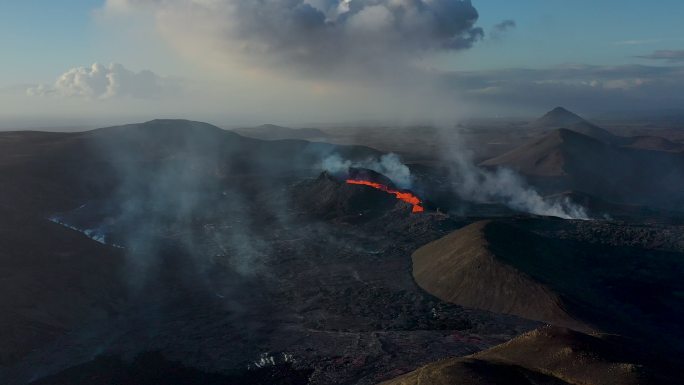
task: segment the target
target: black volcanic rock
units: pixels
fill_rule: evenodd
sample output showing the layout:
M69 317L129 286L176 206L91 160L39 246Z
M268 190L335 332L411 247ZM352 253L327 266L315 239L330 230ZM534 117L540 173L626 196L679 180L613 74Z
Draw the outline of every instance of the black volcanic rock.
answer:
M31 383L33 385L128 385L151 384L196 385L226 385L230 384L251 385L307 385L311 370L295 370L290 364L283 364L251 370L246 369L242 372L229 375L214 373L207 373L197 369L185 366L180 362L174 362L167 359L158 352L147 352L137 356L134 360L130 361L111 356L100 356L90 361Z
M680 322L684 315L682 298L676 295L684 289L680 276L684 266L676 245L652 239L669 238L676 244L679 236L655 235L642 226L619 226L590 221L570 221L531 218L526 219L487 221L478 222L420 248L413 255L413 271L417 283L429 292L444 300L462 305L496 312L513 314L583 331L593 330L624 335L654 344L663 350L683 351L684 347ZM644 240L636 244L635 239Z
M399 200L392 195L368 186L353 185L345 182L347 176L341 177L333 175L326 171L320 174L318 178L300 183L295 189L294 196L295 204L306 209L309 213L326 218L342 218L346 217L366 219L381 215L398 207L410 212L411 205ZM357 176L364 176L375 180L387 182L385 177L370 170L356 169L349 174Z
M349 168L347 175L345 179L368 181L386 186L387 188L394 189L398 189L391 180L387 177L375 171L369 169L361 168L355 168L351 167L353 168Z
M113 234L124 232L158 236L173 224L177 229L198 226L200 217L206 224L211 216L224 218L231 216L216 209L230 200L222 193L228 190L251 198L256 191L276 192L287 183L312 174L311 169L332 152L352 161L378 155L377 151L363 146L341 146L297 140L265 141L244 137L209 124L184 120L155 120L147 122L74 133L0 132L0 250L0 326L7 331L0 339L0 364L16 360L69 331L92 313L107 314L122 291L117 280L120 258L125 251L110 245L127 245ZM151 225L142 231L139 220Z
M156 121L77 134L0 134L0 328L0 375L3 385L21 385L38 380L42 384L226 383L230 384L285 383L372 385L432 362L488 349L538 325L520 318L471 309L442 301L420 289L411 275L411 252L467 224L472 218L449 218L434 211L413 215L410 206L373 187L353 185L327 173L311 178L319 160L333 152L348 160L377 152L365 147L342 147L296 140L261 141L226 132L210 125L186 121ZM568 307L577 303L597 306L567 308L580 317L648 336L643 349L660 347L665 339L681 345L681 279L681 227L607 225L601 222L540 219L487 224L481 231L496 266L507 265L521 272L461 282L484 286L486 296L505 279L524 275L559 294ZM63 222L83 231L98 228L107 219L145 247L120 249L95 242L83 234L48 220L59 211ZM541 337L539 344L513 344L509 354L523 361L531 350L576 367L587 362L585 353L568 362L560 353L577 351L574 344L541 351L550 341ZM560 147L600 142L560 132ZM500 298L512 306L511 295L526 301L535 296L505 292ZM551 342L562 340L568 333L550 333ZM497 359L508 352L490 349ZM467 242L476 253L482 244ZM312 212L330 221L311 218ZM364 170L368 178L382 178Z

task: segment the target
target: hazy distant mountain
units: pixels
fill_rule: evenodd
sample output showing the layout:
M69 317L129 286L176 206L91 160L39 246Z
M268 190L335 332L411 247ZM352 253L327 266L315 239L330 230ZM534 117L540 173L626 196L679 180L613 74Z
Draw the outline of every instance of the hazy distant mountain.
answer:
M608 143L615 143L620 137L616 136L608 131L600 127L589 122L580 116L562 107L557 107L550 111L543 116L532 123L532 127L540 128L545 130L563 128L569 129Z
M662 137L645 135L632 137L618 136L603 128L586 120L580 116L562 107L557 107L532 123L532 127L545 130L563 128L577 132L609 144L631 148L672 152L684 152L684 145L674 142Z
M245 136L259 139L268 140L293 139L306 139L310 140L317 139L323 139L329 137L328 134L319 129L313 128L292 128L269 124L265 124L257 127L235 129L233 131Z
M530 181L549 193L556 193L568 190L582 191L612 202L632 204L645 204L657 207L680 209L684 206L684 154L635 148L626 148L608 143L568 129L555 129L538 138L504 154L481 163L484 167L505 167L513 169L528 177Z
M584 121L572 124L565 127L571 130L588 136L610 144L620 144L626 141L624 137L617 136L604 129L589 122Z
M552 110L546 113L545 115L533 122L533 125L540 127L566 127L574 124L586 122L583 118L576 114L562 107L557 107Z
M526 175L532 176L553 177L565 176L569 173L568 169L573 167L573 163L582 163L590 157L603 157L605 152L611 149L607 144L583 134L565 128L555 129L532 141L497 157L485 161L480 165L487 166L504 166L512 168Z

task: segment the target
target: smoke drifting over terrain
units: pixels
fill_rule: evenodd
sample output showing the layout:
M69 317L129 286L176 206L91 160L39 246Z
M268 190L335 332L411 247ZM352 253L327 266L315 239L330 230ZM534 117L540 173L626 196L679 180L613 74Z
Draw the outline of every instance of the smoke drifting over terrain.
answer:
M156 274L161 266L170 262L163 259L180 258L186 269L194 269L196 274L208 271L217 264L227 265L240 275L249 276L261 271L269 250L257 231L253 231L253 197L237 176L229 182L225 178L229 171L238 168L235 152L237 144L222 140L225 134L218 128L202 123L178 121L156 121L144 124L105 129L98 138L99 149L111 163L118 184L111 196L106 197L106 211L111 213L107 220L112 224L112 231L126 250L129 264L128 279L138 288ZM271 205L260 206L261 216L277 220L282 217L275 214L277 203L274 199ZM267 154L260 154L263 162L268 163Z
M494 170L483 169L475 165L464 150L455 150L448 155L452 181L454 189L463 199L478 202L492 202L504 204L512 209L533 214L558 217L566 219L589 219L586 209L565 199L558 201L551 202L543 197L533 188L527 185L519 175L510 169L501 168Z
M180 264L175 269L183 274L195 273L202 277L214 270L227 270L243 278L267 274L267 261L273 254L272 245L267 239L280 229L289 228L292 218L292 207L288 185L317 173L316 167L334 152L349 159L371 159L377 152L369 148L350 146L343 148L328 144L299 141L265 141L247 138L205 123L182 120L156 120L144 123L93 130L89 142L102 165L100 173L108 176L109 186L84 208L91 220L87 227L102 229L109 244L119 245L125 249L130 271L127 277L138 287L156 276L161 269ZM384 156L375 163L374 167L390 173L403 183L410 181L410 171L393 156Z
M458 163L459 175L462 179L458 179L456 183L458 193L464 198L475 201L485 202L490 201L502 203L515 210L539 215L554 216L566 219L589 219L584 208L573 203L566 199L559 202L550 202L545 199L535 190L531 187L526 185L519 175L508 169L499 169L491 171L475 168L472 164Z
M489 170L476 166L465 150L456 150L447 153L444 160L450 168L450 182L458 195L466 201L486 203L500 203L514 210L533 214L558 217L568 219L589 219L586 209L569 201L567 198L551 201L544 198L533 188L527 185L520 175L509 169L501 168L494 170ZM346 160L336 154L331 155L325 158L322 163L322 168L333 174L346 174L350 168L366 168L377 172L389 178L401 189L412 189L414 182L414 178L409 168L402 163L398 155L391 153L382 156L378 159L369 159L362 161L354 161Z
M355 162L343 159L340 155L334 154L325 158L322 163L322 168L327 171L333 174L346 174L350 168L366 168L377 172L387 177L398 187L404 189L411 189L413 182L413 177L409 168L402 163L398 155L391 153L383 155L378 159L370 159Z

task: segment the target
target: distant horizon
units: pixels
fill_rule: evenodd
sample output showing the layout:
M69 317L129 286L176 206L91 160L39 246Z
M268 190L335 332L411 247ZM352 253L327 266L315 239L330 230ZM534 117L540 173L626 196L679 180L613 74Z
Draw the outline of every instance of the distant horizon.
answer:
M155 120L186 120L207 123L228 130L243 128L251 128L266 125L272 125L296 129L307 128L322 128L326 129L362 127L375 128L390 126L401 128L427 126L443 126L447 123L438 124L425 120L405 121L385 119L365 119L342 121L321 121L317 122L295 121L284 122L251 120L247 119L232 121L228 119L194 119L182 117L137 117L99 120L81 119L75 117L51 123L54 119L47 119L38 120L27 118L12 120L0 119L0 131L80 132L100 128L143 123ZM587 113L567 108L566 109L588 120L621 122L634 120L653 121L684 120L684 110L643 111ZM453 121L452 126L468 122L505 121L532 121L539 118L556 107L566 107L556 106L535 114L501 115L484 115L465 117Z

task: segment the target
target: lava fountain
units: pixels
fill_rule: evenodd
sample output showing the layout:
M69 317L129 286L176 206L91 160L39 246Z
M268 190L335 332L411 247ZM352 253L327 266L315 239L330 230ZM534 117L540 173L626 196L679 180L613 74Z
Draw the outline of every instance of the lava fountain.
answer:
M412 193L404 191L394 190L384 185L379 183L366 180L352 179L347 179L346 182L347 184L368 186L382 191L394 195L398 199L408 203L413 206L412 212L417 213L424 212L425 210L420 199Z

